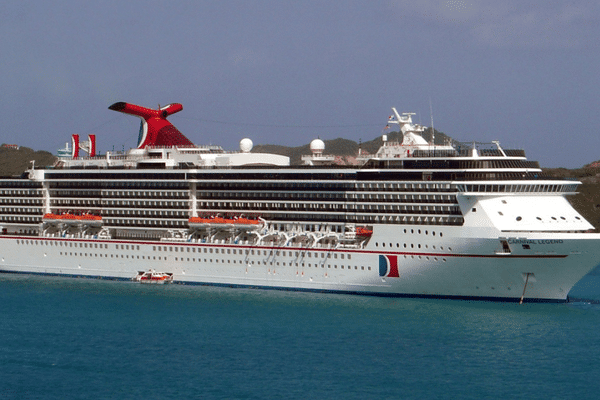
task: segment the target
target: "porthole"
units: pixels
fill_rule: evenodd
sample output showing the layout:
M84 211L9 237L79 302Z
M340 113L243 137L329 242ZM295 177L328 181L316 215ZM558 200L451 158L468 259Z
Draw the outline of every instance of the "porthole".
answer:
M521 221L522 219L522 217L521 216L517 216L516 219L516 221Z
M541 221L542 219L543 218L537 217L536 218L536 219Z

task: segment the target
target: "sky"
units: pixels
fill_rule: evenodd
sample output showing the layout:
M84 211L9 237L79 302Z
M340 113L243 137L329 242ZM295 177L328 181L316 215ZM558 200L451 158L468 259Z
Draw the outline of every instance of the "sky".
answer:
M137 145L139 119L107 109L113 102L124 101L152 108L180 102L184 110L168 119L193 142L202 145L221 145L227 150L238 150L241 138L248 137L256 144L303 145L318 137L325 140L339 138L368 141L381 135L393 106L401 112L415 112L414 120L430 127L432 118L435 128L460 141L499 142L505 148L521 148L544 167L576 168L600 159L599 109L600 79L600 4L596 1L545 1L329 0L275 1L260 0L176 1L7 1L0 4L0 119L0 143L11 143L56 153L76 132L83 138L96 133L99 151L128 149Z

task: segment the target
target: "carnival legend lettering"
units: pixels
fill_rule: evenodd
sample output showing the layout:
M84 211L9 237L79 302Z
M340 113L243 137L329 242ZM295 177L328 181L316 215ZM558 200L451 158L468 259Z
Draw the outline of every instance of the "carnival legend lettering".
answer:
M563 240L561 239L557 239L555 240L551 239L537 240L519 239L509 239L508 242L510 244L562 244Z

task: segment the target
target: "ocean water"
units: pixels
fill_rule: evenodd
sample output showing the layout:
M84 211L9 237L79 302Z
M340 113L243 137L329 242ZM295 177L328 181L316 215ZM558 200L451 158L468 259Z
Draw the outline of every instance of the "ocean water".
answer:
M572 296L585 300L564 304L524 304L422 299L399 299L327 294L172 285L154 286L123 282L0 274L0 399L270 399L388 399L411 398L436 399L456 398L597 399L600 388L600 276L589 275L572 292Z

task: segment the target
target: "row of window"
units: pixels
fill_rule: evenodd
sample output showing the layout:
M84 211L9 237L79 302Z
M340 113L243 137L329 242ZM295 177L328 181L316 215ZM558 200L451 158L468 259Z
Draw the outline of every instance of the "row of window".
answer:
M0 214L39 214L42 212L42 208L22 207L0 207Z
M331 269L338 269L338 264L333 265L321 263L317 264L307 263L271 261L253 261L246 262L242 260L222 259L214 259L214 263L229 264L245 264L248 266L258 265L273 266L290 266L314 268ZM155 256L120 254L111 254L79 252L66 252L60 251L58 255L63 256L96 257L103 258L132 259L158 261L168 261L168 256ZM196 262L213 263L213 259L203 258L194 258L174 257L175 262ZM339 269L369 271L373 270L371 266L355 266L339 264Z
M256 261L256 265L271 265L312 267L312 263L295 261L284 262L276 260L276 257L290 257L303 260L312 258L323 260L329 259L352 260L352 254L333 252L313 251L249 249L216 248L163 245L151 247L154 252L167 252L171 253L212 254L254 256L262 256L267 257L266 261ZM109 243L66 242L40 239L28 240L17 240L17 244L26 245L40 245L62 247L74 249L109 249ZM121 250L140 251L140 245L115 244L115 249ZM145 255L120 254L116 258L146 259ZM61 252L60 255L88 256L87 252ZM148 260L168 260L167 255L146 256ZM430 260L429 256L404 255L405 258L422 258ZM108 254L89 253L90 256L109 258ZM315 267L320 266L324 269L325 261L320 261ZM174 261L184 261L184 257L177 256ZM229 258L226 262L231 263L236 261ZM213 259L204 259L205 262L213 262ZM438 257L432 257L433 261L438 261ZM440 246L440 250L444 250L444 246ZM340 265L340 269L344 269L344 265ZM338 264L333 264L334 270ZM348 264L347 269L353 269ZM116 255L110 254L111 259ZM414 244L411 244L410 248L414 248ZM386 247L384 242L381 247ZM429 245L424 245L426 250ZM436 250L436 245L431 247ZM395 247L401 247L397 243ZM417 248L421 249L420 243ZM189 263L190 258L186 257ZM406 243L403 248L407 248ZM453 250L448 247L448 251ZM195 262L196 258L191 259ZM326 265L331 268L330 264Z
M549 192L576 192L578 184L547 184L543 185L539 184L459 184L456 185L459 192L479 192L502 193L526 193Z
M197 198L207 200L217 199L226 200L237 200L241 199L266 201L271 200L296 201L318 200L321 201L338 201L342 202L351 201L380 202L385 202L428 203L457 203L455 195L440 195L432 194L428 195L420 194L400 194L396 192L392 193L370 192L333 192L327 193L305 192L291 192L287 191L271 192L249 192L229 191L213 191L209 192L201 191L197 191Z
M275 266L283 266L317 268L338 269L337 264L314 263L316 264L301 262L283 262L252 260L248 261L227 259L214 259L214 263L231 264L245 264L250 267L256 265ZM168 256L152 256L140 255L95 253L79 252L74 252L60 251L58 255L65 256L94 257L104 258L131 259L158 261L168 261ZM414 255L404 255L404 259L415 259L447 262L447 258L440 258L432 256ZM213 263L213 258L195 258L173 257L176 262L195 262ZM340 264L339 269L368 271L372 270L372 266L366 266L348 265Z
M254 176L241 180L233 180L225 178L221 180L214 178L208 181L186 182L161 184L160 182L148 182L146 186L139 182L104 182L100 185L96 182L82 181L58 182L52 182L50 186L54 196L78 196L81 191L101 192L102 197L133 197L137 191L157 197L170 196L186 196L186 191L177 191L177 189L188 189L190 183L196 185L198 190L210 191L221 190L229 190L257 192L303 191L324 192L337 191L341 192L356 191L431 192L452 192L457 191L448 183L402 183L379 181L372 182L356 181L345 182L317 181L318 177L311 176L309 181L301 182L295 182L283 179L265 182L259 180ZM118 190L125 186L132 190Z
M0 181L1 186L0 189L0 194L5 194L5 192L13 192L14 190L33 189L41 187L41 183L33 181L20 179L16 179L14 180L4 180ZM14 189L7 189L9 188L16 188Z
M17 223L36 224L41 222L41 216L29 216L9 215L0 215L0 222L5 223Z
M31 197L42 197L44 192L40 189L14 189L10 190L4 189L5 190L0 190L0 196L3 197L24 197L22 196Z
M332 212L341 212L354 213L356 212L367 213L421 214L462 215L458 205L416 204L412 205L393 203L384 204L378 203L357 203L353 202L345 203L317 203L295 202L275 202L267 201L259 203L243 202L211 202L199 201L197 205L198 209L202 210L218 212L237 212L241 213L256 212L262 212L269 211L275 214L292 211L301 212L325 213Z
M121 190L103 190L83 188L81 189L50 189L50 193L52 197L70 197L79 198L83 197L96 198L100 197L105 198L128 198L137 197L142 198L173 199L188 198L188 191L166 190L147 190L143 191L137 190L129 190L125 191Z
M39 198L0 198L0 204L4 205L7 204L41 204L43 203L43 199Z
M76 242L67 242L51 240L37 239L29 240L25 240L21 239L16 241L17 244L26 245L39 245L52 246L63 247L88 248L88 244L90 249L93 248L108 249L108 243L98 243ZM140 249L140 245L131 245L131 250L134 250L134 246L136 246L138 251ZM119 245L117 244L115 249L119 249ZM127 249L129 249L129 245L127 245Z
M395 247L398 248L409 249L407 248L414 249L429 249L429 245L427 244L421 245L423 244L417 244L411 243L410 245L406 243L403 243L403 246L400 246L400 243L395 243ZM382 248L386 248L387 245L390 249L394 247L393 243L389 242L390 243L382 242L381 245ZM432 245L432 250L437 250L438 248L436 245ZM440 246L439 245L439 250L444 251L444 246ZM452 247L446 247L447 251L452 251ZM378 248L380 244L377 241L375 244Z

